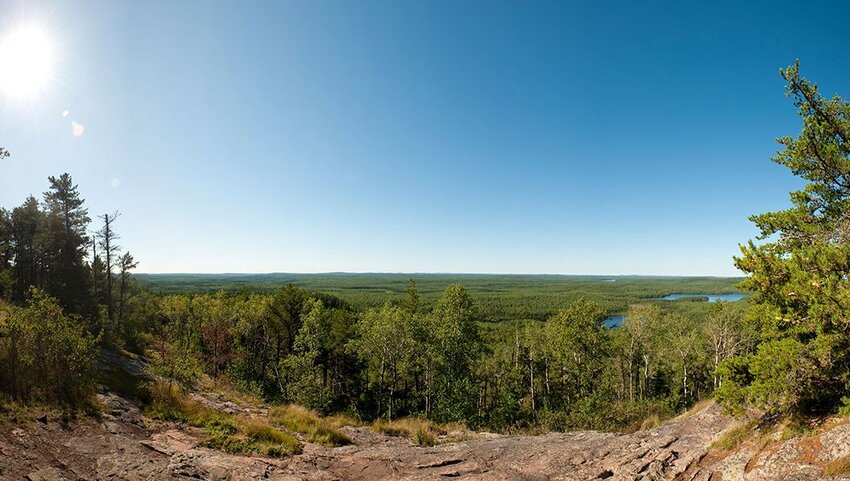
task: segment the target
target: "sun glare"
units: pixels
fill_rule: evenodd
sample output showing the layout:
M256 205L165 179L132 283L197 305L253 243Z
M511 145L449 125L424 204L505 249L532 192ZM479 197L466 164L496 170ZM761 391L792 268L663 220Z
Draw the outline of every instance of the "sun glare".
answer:
M23 26L0 37L0 90L4 95L15 98L31 98L40 92L44 90L53 73L54 55L54 49L51 41L44 31L34 26Z

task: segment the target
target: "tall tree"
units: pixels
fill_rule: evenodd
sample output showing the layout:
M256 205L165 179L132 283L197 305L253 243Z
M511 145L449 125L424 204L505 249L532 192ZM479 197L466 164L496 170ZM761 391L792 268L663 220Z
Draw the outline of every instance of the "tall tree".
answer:
M434 345L436 368L434 384L438 399L434 406L437 419L444 421L457 421L468 419L475 413L477 405L477 391L473 375L475 365L482 351L481 337L478 330L474 303L468 291L461 284L451 284L446 289L433 310L430 323Z
M128 251L123 254L118 260L119 278L118 301L118 306L117 319L119 324L123 323L127 304L131 294L131 271L137 267L138 263Z
M105 297L107 305L107 315L110 322L114 322L115 319L114 314L115 308L113 283L114 279L113 268L117 261L120 247L117 243L119 236L116 231L114 224L120 215L117 211L111 214L104 214L98 217L103 221L103 226L97 233L98 242L103 252L103 259L105 274L105 287L106 285Z
M11 216L12 228L12 251L14 259L14 282L12 298L19 302L24 300L26 294L32 286L43 287L42 282L46 265L44 239L46 216L41 210L38 201L30 195L22 205L13 209Z
M406 375L411 367L415 341L414 327L410 321L411 316L406 309L387 303L378 309L370 309L365 313L358 327L359 338L355 344L355 348L360 356L367 364L370 370L372 383L377 386L378 396L378 416L383 415L382 411L385 405L388 419L392 419L396 413L396 394L400 378Z
M415 280L411 278L409 281L408 286L405 292L405 297L402 303L402 308L412 315L416 315L420 306L420 300Z
M604 367L603 357L607 355L607 332L602 324L606 313L595 303L585 298L578 298L565 309L558 312L547 321L545 335L546 348L552 360L552 366L555 371L563 406L568 406L580 399L591 395Z
M66 173L58 177L49 177L49 189L43 193L47 215L47 245L49 256L49 270L46 280L47 291L56 297L64 307L75 313L88 313L91 307L88 271L84 261L88 239L85 231L90 221L87 209L83 207L84 201L80 196L77 185L73 183L70 175Z
M0 298L11 298L13 283L13 271L12 271L14 255L13 245L13 227L11 213L5 209L0 208Z
M787 83L787 96L792 98L802 120L802 129L798 137L783 137L778 140L782 148L773 159L807 181L803 189L791 193L791 208L750 217L759 229L758 243L751 241L741 248L741 255L735 259L736 265L748 275L741 286L755 292L749 317L760 332L761 343L754 354L731 359L724 364L724 380L717 397L728 407L738 409L743 401L765 408L786 412L826 411L834 408L841 398L850 394L850 279L847 274L850 270L850 103L841 97L824 98L816 85L801 77L798 62L780 72Z

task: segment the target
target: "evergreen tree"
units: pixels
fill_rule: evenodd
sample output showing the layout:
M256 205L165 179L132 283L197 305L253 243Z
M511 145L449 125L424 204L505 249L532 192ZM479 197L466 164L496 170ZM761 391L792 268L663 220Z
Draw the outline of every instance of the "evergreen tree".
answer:
M88 269L84 261L88 242L86 229L90 221L87 210L83 206L84 202L69 174L65 173L58 177L49 177L50 188L44 193L44 200L47 216L47 228L48 270L46 274L45 285L49 293L57 298L62 306L74 313L91 313L91 304Z
M11 248L14 259L14 267L12 299L18 302L22 302L31 286L43 287L43 281L45 277L46 263L45 231L46 217L41 210L38 201L30 195L22 205L13 209L11 216L12 228L12 244Z
M760 231L759 244L751 241L741 248L741 256L735 259L736 265L749 275L741 286L755 292L749 317L760 334L761 343L754 354L736 357L724 363L720 371L724 380L717 397L728 407L739 411L746 403L781 412L802 413L830 411L850 392L850 279L847 274L850 270L850 103L838 96L825 100L816 85L800 76L799 62L780 72L787 83L787 95L792 98L803 123L799 136L779 138L782 149L773 159L807 181L804 188L791 194L791 207L785 210L751 216Z
M11 297L14 279L12 270L14 257L13 242L13 227L11 213L5 209L0 208L0 298L10 299Z

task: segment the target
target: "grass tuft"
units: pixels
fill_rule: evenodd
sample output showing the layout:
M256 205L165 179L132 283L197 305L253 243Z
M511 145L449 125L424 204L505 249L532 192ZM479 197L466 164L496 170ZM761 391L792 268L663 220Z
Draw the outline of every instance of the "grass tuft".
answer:
M661 425L662 423L661 418L656 414L652 414L644 419L641 423L640 430L645 430L652 429Z
M747 423L738 425L726 431L717 439L711 444L711 447L726 450L730 450L734 449L753 435L755 427L757 423L755 420Z
M163 384L153 384L151 388L152 401L145 408L145 413L149 418L180 422L203 429L207 437L204 445L233 453L254 453L271 457L280 457L302 453L303 446L297 438L266 424L245 421L234 416L211 409L183 395L176 387Z
M850 474L850 455L846 455L838 458L827 463L823 468L823 475L826 476L833 477L846 474Z
M330 421L322 419L316 412L297 405L287 405L273 408L269 413L269 417L272 423L292 431L304 434L309 442L315 443L330 447L336 447L351 444L352 440ZM334 420L338 423L346 422L342 416Z
M381 419L375 421L372 426L373 430L390 436L407 437L416 444L422 446L432 446L438 443L437 436L446 434L450 431L461 431L465 430L465 426L456 423L442 426L426 419L415 417L408 417L395 420L389 422Z
M413 435L412 440L415 444L422 446L433 446L437 443L437 439L435 435L431 432L427 430L423 429L417 429Z

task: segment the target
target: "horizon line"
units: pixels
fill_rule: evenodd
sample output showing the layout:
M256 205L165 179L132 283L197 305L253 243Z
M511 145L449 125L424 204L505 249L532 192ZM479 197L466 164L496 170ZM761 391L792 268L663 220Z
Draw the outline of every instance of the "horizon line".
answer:
M273 271L269 272L138 272L133 275L207 275L211 276L220 275L440 275L493 276L497 275L506 276L536 276L589 277L657 277L680 278L745 278L744 274L738 275L682 274L585 274L567 273L526 273L504 272L457 272L439 271L423 272L385 271L332 271L298 272Z

